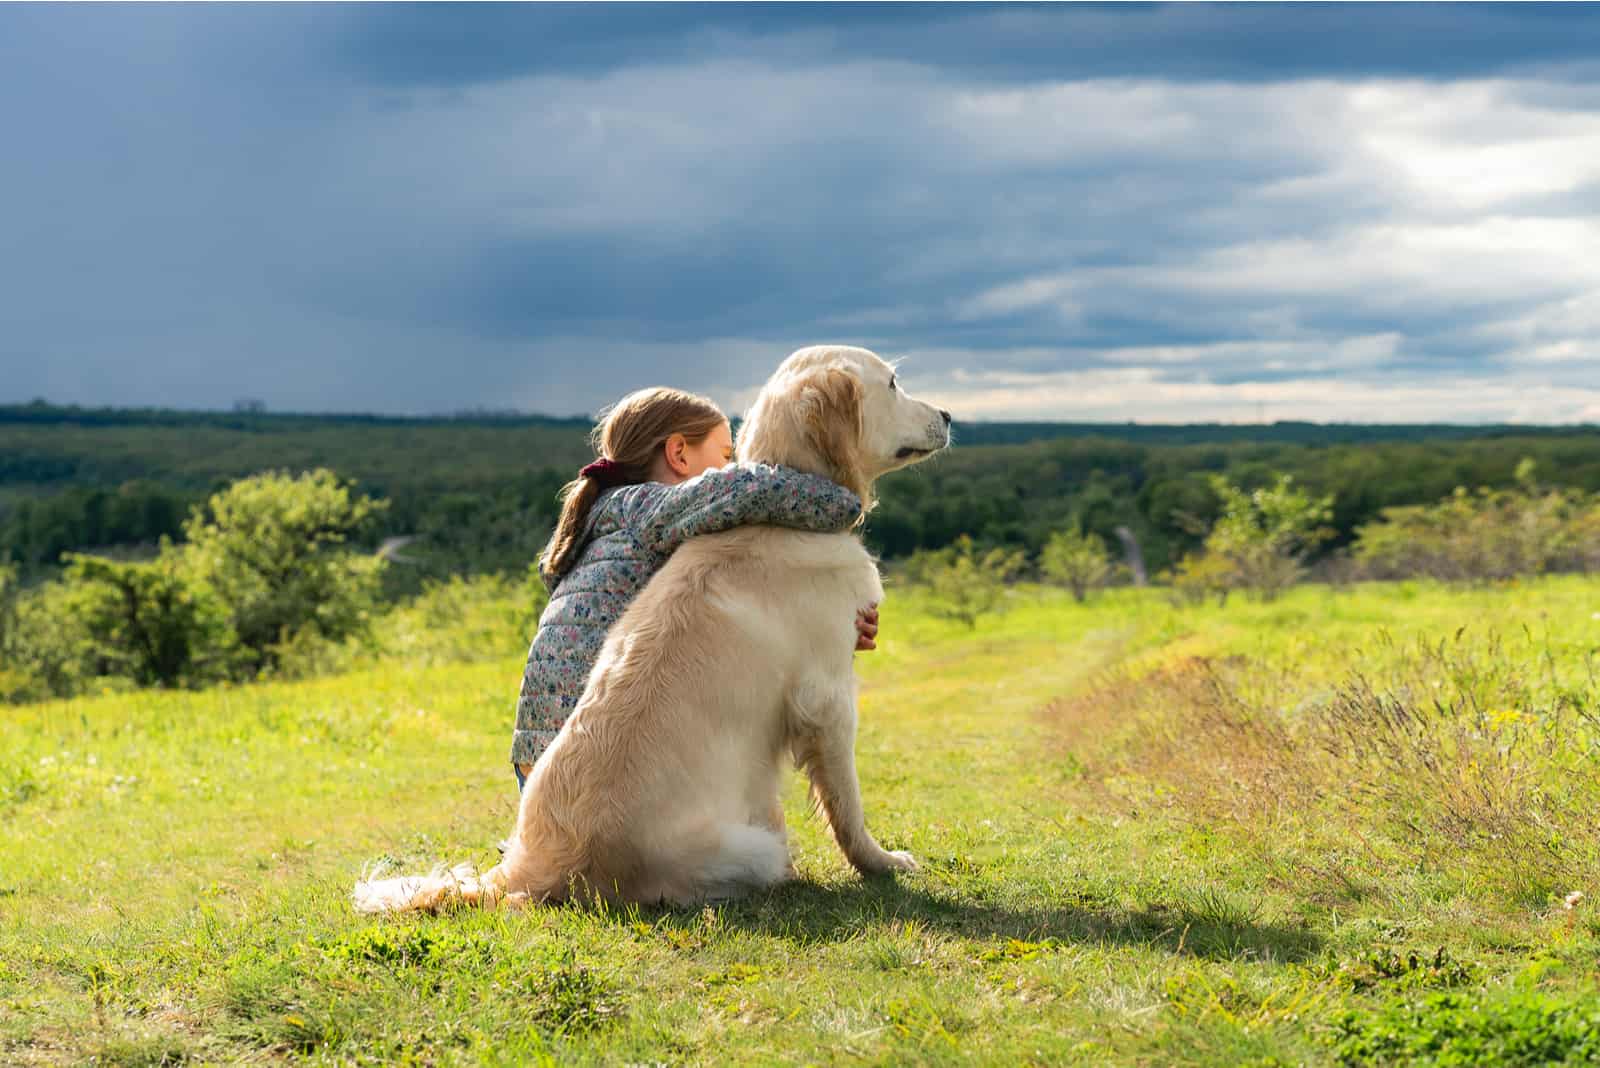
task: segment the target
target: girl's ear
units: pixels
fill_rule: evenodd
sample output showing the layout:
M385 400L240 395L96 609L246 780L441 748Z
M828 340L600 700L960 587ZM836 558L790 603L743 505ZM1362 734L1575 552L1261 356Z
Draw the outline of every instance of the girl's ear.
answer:
M685 435L681 433L674 433L668 436L663 446L666 462L673 472L682 477L687 478L689 474L689 462L687 456L688 443Z

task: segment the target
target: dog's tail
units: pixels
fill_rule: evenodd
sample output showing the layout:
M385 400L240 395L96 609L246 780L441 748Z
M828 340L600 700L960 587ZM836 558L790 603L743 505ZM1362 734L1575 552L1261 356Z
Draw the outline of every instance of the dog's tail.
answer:
M649 861L658 881L643 884L651 889L649 897L659 896L676 904L686 905L735 897L756 889L778 884L793 875L785 837L765 827L729 823L705 827L697 833L674 840L675 849L655 854Z
M478 907L493 909L502 904L518 905L526 895L507 893L507 880L503 864L479 875L471 864L462 864L450 869L438 869L425 876L364 878L355 885L353 899L356 910L361 913L376 914L420 911L434 913L457 907Z

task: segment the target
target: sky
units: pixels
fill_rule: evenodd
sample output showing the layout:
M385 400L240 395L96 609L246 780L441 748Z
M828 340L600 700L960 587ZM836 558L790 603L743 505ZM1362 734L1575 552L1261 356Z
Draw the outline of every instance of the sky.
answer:
M661 383L704 392L737 411L790 350L812 343L860 344L899 360L906 388L970 420L1600 423L1600 5L1170 5L18 5L0 7L0 401L224 409L248 397L274 410L439 414L478 408L587 415L631 389Z

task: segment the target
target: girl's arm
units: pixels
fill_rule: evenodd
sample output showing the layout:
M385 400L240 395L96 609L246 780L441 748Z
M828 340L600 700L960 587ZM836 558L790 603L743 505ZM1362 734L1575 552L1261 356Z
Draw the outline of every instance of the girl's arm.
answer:
M825 532L843 531L861 516L861 501L852 492L823 477L802 473L788 468L758 464L737 464L709 470L694 479L672 486L652 482L618 491L634 496L626 505L634 512L628 524L646 546L660 553L670 553L688 538L748 524L769 524Z

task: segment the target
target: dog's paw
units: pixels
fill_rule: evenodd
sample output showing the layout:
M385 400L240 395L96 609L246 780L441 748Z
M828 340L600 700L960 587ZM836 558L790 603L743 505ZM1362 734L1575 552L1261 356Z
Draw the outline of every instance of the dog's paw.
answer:
M919 869L919 864L913 855L907 851L890 851L886 854L889 859L889 870L906 871L915 871Z
M857 866L864 875L880 875L900 871L915 871L920 866L911 853L904 851L889 851L879 850L877 854L868 861Z

